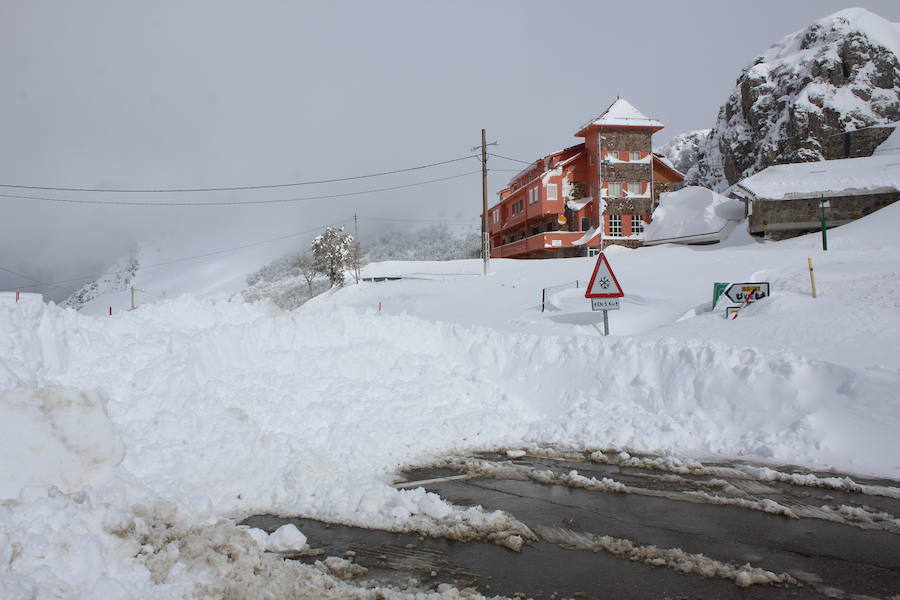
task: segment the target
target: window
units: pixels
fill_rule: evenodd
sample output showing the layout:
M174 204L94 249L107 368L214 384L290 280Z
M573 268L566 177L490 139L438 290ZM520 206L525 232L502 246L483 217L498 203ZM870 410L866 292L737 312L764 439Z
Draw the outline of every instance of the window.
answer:
M631 215L631 228L632 234L643 234L644 229L641 215Z
M622 182L608 182L607 187L607 197L618 197L622 196Z
M622 215L609 215L609 235L615 237L620 237L622 234Z
M629 194L634 194L638 195L642 193L642 184L639 182L628 182L628 190Z
M589 195L592 199L594 195L594 188L593 184L590 184L589 187Z
M521 200L517 200L519 201L514 202L512 206L512 214L517 214L523 211L523 201Z
M607 151L607 157L608 159L617 160L619 159L619 152L615 150L609 150L611 151Z
M547 184L547 193L546 197L547 201L555 201L558 199L557 192L557 184Z
M580 230L583 231L588 231L590 228L590 218L588 217L582 217L581 220L581 226Z
M492 223L495 224L499 223L499 210L495 209L492 213Z
M629 154L629 160L632 161L637 161L641 159L640 152L641 151L630 151Z

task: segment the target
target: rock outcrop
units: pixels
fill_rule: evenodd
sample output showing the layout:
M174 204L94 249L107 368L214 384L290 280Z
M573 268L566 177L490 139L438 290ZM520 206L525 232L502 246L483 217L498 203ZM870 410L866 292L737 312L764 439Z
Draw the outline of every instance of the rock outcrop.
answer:
M679 134L655 151L666 157L673 165L677 169L683 173L687 173L698 164L700 146L705 142L711 132L711 129L702 129Z
M699 149L698 163L688 174L688 182L722 191L737 181L773 164L841 158L852 144L845 132L900 121L900 24L892 23L864 9L854 8L840 11L786 37L772 46L742 71L709 136ZM859 135L855 156L870 154L891 129L885 129L868 135Z

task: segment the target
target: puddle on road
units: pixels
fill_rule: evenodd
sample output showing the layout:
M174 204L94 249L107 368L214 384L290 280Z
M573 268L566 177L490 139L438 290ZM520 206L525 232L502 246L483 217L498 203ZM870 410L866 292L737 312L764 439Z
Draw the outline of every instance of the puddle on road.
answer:
M483 594L540 598L795 598L894 598L900 591L900 491L894 482L815 475L794 469L763 469L751 464L703 464L656 457L594 452L558 454L549 451L513 457L490 453L455 458L405 472L397 487L422 487L455 504L509 512L538 535L518 553L487 541L462 542L265 515L248 518L244 524L271 531L288 522L296 524L320 555L297 557L310 563L330 555L349 559L368 570L356 581L414 589L435 589L440 583L476 589Z

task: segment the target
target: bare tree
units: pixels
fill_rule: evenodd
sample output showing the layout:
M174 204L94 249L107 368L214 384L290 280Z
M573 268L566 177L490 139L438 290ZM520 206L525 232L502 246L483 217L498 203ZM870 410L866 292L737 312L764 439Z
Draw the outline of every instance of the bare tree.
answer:
M306 282L308 287L308 294L311 299L314 295L313 290L313 281L320 272L314 257L309 251L296 254L295 261L295 265Z
M354 274L355 282L359 283L361 276L361 267L366 264L366 259L364 251L361 244L358 239L354 239L352 242L350 264Z

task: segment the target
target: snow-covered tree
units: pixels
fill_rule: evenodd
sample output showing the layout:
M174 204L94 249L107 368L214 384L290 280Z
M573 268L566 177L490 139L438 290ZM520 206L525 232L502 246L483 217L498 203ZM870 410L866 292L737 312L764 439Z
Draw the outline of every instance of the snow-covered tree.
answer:
M379 236L368 241L366 249L366 253L368 261L403 260L447 260L477 258L481 256L481 231L473 230L452 232L445 224L439 224L414 229L398 228L382 232Z
M324 233L313 239L311 247L316 266L321 272L327 276L332 286L340 286L344 284L345 270L352 267L353 249L353 237L343 232L343 228L327 227Z

